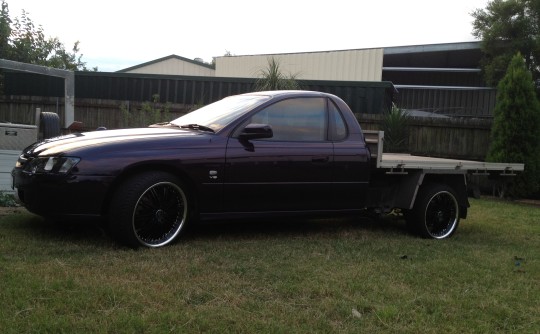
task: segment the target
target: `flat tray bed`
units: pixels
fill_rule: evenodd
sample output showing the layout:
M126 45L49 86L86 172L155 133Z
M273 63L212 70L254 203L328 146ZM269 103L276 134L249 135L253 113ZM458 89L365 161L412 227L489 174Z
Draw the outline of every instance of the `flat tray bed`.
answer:
M501 171L509 173L524 170L524 164L516 163L497 163L474 161L464 160L448 159L418 156L407 154L383 153L382 158L377 161L377 168L394 169L416 169L449 170L462 170L470 172L476 172Z

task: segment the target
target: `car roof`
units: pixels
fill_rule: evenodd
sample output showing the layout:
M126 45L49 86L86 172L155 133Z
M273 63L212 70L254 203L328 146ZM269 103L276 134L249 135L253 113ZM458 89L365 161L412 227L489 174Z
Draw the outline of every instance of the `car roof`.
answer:
M242 94L243 95L264 95L272 97L285 96L334 96L331 94L325 93L323 92L303 90L277 90L275 91L263 91L253 92Z

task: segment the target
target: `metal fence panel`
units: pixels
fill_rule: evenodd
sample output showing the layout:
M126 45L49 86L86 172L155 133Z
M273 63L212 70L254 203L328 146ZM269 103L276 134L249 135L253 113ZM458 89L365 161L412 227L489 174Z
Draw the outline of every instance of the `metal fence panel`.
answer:
M228 96L254 91L255 79L245 78L227 78L184 76L175 76L140 74L94 72L76 72L75 79L75 99L97 99L120 100L141 102L146 101L192 105L205 105ZM311 81L299 81L303 89L320 91L334 94L340 97L351 106L352 110L357 114L380 113L390 108L394 93L394 88L390 82L331 81L309 80ZM6 76L5 94L20 96L63 96L63 82L58 82L57 78L40 76L38 85L26 85L36 79L36 75L25 73L8 72Z
M465 117L489 118L493 117L493 111L496 100L496 89L492 88L480 89L456 89L439 87L435 88L403 88L398 86L399 93L396 96L396 102L398 106L404 109L410 109L427 111L448 116Z

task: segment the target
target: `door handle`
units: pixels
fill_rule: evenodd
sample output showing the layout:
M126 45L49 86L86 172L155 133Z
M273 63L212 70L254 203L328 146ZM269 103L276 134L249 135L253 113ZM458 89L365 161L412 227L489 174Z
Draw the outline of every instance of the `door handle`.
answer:
M330 159L329 156L319 156L317 157L312 157L312 162L315 163L328 163Z

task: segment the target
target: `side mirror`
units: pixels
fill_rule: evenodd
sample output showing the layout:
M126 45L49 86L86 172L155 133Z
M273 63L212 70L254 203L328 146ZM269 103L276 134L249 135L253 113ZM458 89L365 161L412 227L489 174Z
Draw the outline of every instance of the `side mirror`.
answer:
M264 124L248 124L242 131L239 136L239 139L247 140L258 139L269 138L273 137L273 131L270 125Z

